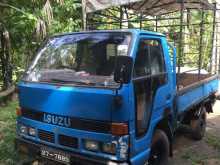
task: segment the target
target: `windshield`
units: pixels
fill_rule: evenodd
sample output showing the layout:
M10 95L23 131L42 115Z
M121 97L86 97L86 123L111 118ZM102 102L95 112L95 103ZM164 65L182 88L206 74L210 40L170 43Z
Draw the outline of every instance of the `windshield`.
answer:
M70 84L86 85L105 86L109 86L118 85L113 80L113 76L115 65L116 56L128 56L128 50L131 38L130 34L123 32L102 32L100 33L79 33L66 35L53 38L49 39L45 46L40 50L32 64L26 73L24 77L24 81L41 82L55 83Z

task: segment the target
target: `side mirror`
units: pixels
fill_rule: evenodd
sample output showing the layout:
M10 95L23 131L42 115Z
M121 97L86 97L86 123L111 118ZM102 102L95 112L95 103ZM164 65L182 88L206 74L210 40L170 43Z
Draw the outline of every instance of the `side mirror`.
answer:
M128 84L130 82L132 70L133 64L133 59L131 57L125 56L118 56L116 60L116 63L114 75L114 81L118 83L123 83Z

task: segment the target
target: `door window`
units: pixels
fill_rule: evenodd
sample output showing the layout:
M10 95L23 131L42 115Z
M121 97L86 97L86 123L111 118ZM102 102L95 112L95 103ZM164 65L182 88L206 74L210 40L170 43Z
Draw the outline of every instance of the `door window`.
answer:
M144 39L140 40L135 62L133 75L134 79L133 78L134 86L135 97L136 115L136 135L139 137L145 134L147 131L149 124L153 99L156 91L161 85L165 84L166 80L166 76L165 67L162 48L160 42L161 41L155 40L147 39Z

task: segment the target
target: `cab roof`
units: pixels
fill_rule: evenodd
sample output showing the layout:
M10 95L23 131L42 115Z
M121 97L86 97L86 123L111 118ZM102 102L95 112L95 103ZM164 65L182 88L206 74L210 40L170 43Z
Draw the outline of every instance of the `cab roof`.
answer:
M68 33L58 34L51 37L58 37L68 35L78 34L87 33L97 33L112 32L120 32L118 33L122 32L124 33L125 32L130 33L134 35L151 35L156 36L165 37L165 35L161 33L150 31L143 30L139 29L119 29L115 30L96 30L86 31L74 32Z

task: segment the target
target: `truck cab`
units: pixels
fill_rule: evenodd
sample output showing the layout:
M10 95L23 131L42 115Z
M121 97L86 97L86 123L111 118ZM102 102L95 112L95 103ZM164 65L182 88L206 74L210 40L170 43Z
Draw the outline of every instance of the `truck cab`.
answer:
M66 164L107 164L111 165L120 164L133 164L137 165L147 164L160 164L160 161L166 162L167 154L171 153L172 132L176 114L174 107L174 100L176 93L176 83L175 60L171 61L169 53L169 47L165 36L159 33L150 32L141 30L131 30L92 31L72 33L54 36L48 39L39 50L35 58L18 85L20 107L17 111L17 132L16 145L19 151L27 156L46 161L54 161ZM155 144L155 135L157 139L164 139ZM152 145L159 145L159 149L157 147L152 150Z

